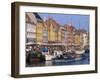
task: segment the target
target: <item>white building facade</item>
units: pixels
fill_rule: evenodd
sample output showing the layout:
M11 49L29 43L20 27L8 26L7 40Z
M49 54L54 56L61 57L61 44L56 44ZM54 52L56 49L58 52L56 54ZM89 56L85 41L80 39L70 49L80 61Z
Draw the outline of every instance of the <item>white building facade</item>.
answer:
M83 47L85 47L89 45L89 37L88 33L84 33L82 34L83 42Z
M36 26L37 20L34 14L32 13L26 13L26 43L35 43L36 41Z

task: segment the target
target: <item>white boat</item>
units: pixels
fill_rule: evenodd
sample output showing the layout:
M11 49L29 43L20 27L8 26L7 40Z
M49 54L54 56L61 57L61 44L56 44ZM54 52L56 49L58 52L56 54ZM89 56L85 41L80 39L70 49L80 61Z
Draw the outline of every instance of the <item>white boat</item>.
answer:
M75 54L83 54L85 51L86 50L75 50Z
M46 61L51 60L52 60L53 56L51 55L45 55L45 57Z
M62 55L64 53L61 51L54 51L54 53L52 57L55 58L58 56Z
M81 55L84 54L85 50L83 49L79 49L75 50L75 52L76 56L75 54L75 60L78 61L76 60L81 60L82 59Z

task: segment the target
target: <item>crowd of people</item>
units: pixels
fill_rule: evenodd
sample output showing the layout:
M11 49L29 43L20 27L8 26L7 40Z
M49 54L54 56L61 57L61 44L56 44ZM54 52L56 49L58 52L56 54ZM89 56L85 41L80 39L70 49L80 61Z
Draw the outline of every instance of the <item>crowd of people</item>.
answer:
M26 52L27 54L32 53L39 55L40 54L45 55L45 54L49 55L53 55L54 51L60 51L58 50L63 51L65 51L65 47L63 46L51 46L41 45L43 46L39 45L36 45L32 46L26 46Z

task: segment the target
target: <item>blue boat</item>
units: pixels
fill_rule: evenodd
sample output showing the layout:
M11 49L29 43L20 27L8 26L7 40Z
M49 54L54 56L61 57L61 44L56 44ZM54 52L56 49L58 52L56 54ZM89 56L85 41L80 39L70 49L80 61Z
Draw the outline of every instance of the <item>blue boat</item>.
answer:
M78 60L75 56L69 55L64 56L66 55L62 56L64 57L58 57L57 55L57 57L52 59L53 66L54 65L64 65L69 64L67 65L76 64L85 64L86 61L86 64L89 64L89 53L83 53L85 54L81 54Z

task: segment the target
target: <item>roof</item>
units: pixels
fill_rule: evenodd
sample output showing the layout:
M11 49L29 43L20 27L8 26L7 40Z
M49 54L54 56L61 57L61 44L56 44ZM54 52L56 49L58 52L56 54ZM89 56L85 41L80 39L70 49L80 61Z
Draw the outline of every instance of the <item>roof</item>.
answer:
M42 21L44 20L40 17L38 13L33 13L33 16L34 14L37 20L38 21Z
M59 28L60 26L53 18L49 18L49 19L45 21L45 24L49 27L50 27L51 23L54 28Z
M27 22L36 24L37 23L37 19L36 18L31 12L27 12L26 14Z

